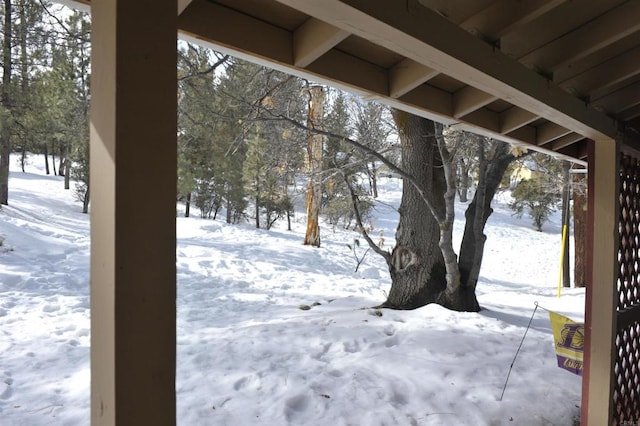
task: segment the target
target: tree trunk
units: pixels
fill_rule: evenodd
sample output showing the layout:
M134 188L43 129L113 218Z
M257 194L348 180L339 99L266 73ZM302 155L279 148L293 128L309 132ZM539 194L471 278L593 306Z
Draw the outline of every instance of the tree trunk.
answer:
M488 158L481 160L486 164L479 166L480 171L478 185L472 201L465 213L465 227L461 244L459 259L462 287L462 296L468 304L474 304L479 309L478 303L475 294L476 287L479 276L486 236L483 232L487 221L493 210L490 205L492 200L500 185L501 181L508 166L515 158L510 152L509 145L501 142L494 142ZM484 157L484 142L480 141L479 146L479 153Z
M2 105L5 109L4 114L8 115L1 124L0 135L0 204L8 205L8 195L9 161L11 150L11 135L9 122L11 109L11 102L9 97L11 80L12 68L11 54L12 46L12 4L11 0L4 0L4 9L5 14L4 25L3 64L2 99Z
M69 159L69 148L67 148L67 152L65 157L64 166L65 164L64 171L64 189L68 190L69 188L70 190L70 178L71 162Z
M310 134L308 144L308 158L310 174L307 191L306 208L307 206L307 227L304 241L304 245L308 245L320 247L319 219L321 199L321 176L324 136L319 134ZM314 86L309 89L311 98L309 105L309 128L321 128L321 123L323 116L324 93L321 86Z
M232 214L233 206L231 201L230 200L230 192L228 189L226 200L227 198L227 204L226 219L226 223L231 224L233 219L232 216Z
M446 288L445 265L443 256L439 247L440 237L440 228L438 222L429 210L417 188L405 179L403 183L403 190L400 208L400 217L396 232L396 246L387 261L392 281L391 287L387 300L382 306L398 309L413 309L431 303L440 301ZM418 182L431 191L440 191L441 199L445 185L442 167L433 167L436 163L440 164L438 148L434 139L435 127L432 121L404 113L393 114L399 129L402 154L402 168ZM432 136L426 139L426 135Z
M51 155L52 161L53 175L56 176L57 176L56 166L55 155L55 142L54 145L52 147Z
M372 195L374 199L377 199L378 197L377 176L377 172L375 167L375 163L371 163L370 175L372 191Z
M460 202L466 203L468 200L468 192L470 185L470 179L468 167L462 158L459 161L459 168L460 178L458 191L459 197Z
M587 239L587 206L586 177L584 174L573 174L573 200L574 232L574 287L585 287L586 279L586 269L587 249L586 245Z
M260 227L260 210L259 197L260 196L256 195L255 200L255 225L256 229L259 229Z
M83 206L82 213L86 214L88 213L90 198L90 189L88 185L87 188L84 194L83 199Z
M190 210L191 196L191 192L189 192L185 197L185 212L184 217L188 218L190 215Z
M49 175L50 173L49 161L48 154L48 146L45 142L44 147L44 154L45 166L46 174Z

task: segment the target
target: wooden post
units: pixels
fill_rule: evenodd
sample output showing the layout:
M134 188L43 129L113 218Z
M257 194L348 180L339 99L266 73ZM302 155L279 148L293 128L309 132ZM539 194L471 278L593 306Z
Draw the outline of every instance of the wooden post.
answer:
M175 425L176 283L175 249L176 143L176 76L177 0L92 0L91 175L92 194L91 219L91 425Z
M588 183L588 259L585 320L584 372L583 376L581 426L610 425L613 413L611 401L614 377L613 372L617 289L616 285L617 273L619 194L619 146L614 139L605 139L590 142L589 148Z
M309 136L308 145L308 166L310 174L307 191L307 227L305 237L304 244L320 247L319 215L322 192L321 174L322 170L324 137L323 135L311 132ZM321 129L324 112L324 92L322 86L312 86L309 90L311 98L309 104L309 127L312 129L316 128Z

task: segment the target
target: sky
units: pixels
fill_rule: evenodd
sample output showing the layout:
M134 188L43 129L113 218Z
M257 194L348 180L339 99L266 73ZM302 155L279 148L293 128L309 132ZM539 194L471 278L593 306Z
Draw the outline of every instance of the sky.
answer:
M379 310L371 308L383 302L392 282L383 259L369 251L357 273L355 257L349 247L358 233L321 223L322 247L314 248L302 245L306 223L301 194L292 232L286 230L286 221L277 222L270 231L256 229L250 224L229 225L220 220L199 219L197 209L191 218L177 217L177 421L178 425L488 425L571 425L580 414L581 378L557 367L549 316L543 308L559 312L577 321L584 321L584 289L565 289L557 296L560 255L560 216L556 212L538 233L527 216L517 219L508 208L509 193L497 195L485 232L488 237L476 295L483 309L477 313L452 312L434 304L410 311ZM89 215L83 215L73 190L65 191L61 177L44 175L43 157L30 156L25 174L19 171L16 159L12 158L9 186L9 205L0 209L0 375L0 424L4 426L87 425L90 421L90 386ZM379 197L373 212L374 236L384 235L386 249L392 249L402 181L382 177ZM465 205L458 202L454 238L460 244ZM505 380L513 363L507 386Z

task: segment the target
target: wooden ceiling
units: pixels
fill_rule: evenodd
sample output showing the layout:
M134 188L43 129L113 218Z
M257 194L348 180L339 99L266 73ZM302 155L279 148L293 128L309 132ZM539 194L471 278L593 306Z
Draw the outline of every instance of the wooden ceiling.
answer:
M178 0L179 30L184 38L194 39L216 49L320 82L330 84L406 110L496 138L583 162L587 157L586 139L602 140L621 139L640 141L640 0L191 0Z

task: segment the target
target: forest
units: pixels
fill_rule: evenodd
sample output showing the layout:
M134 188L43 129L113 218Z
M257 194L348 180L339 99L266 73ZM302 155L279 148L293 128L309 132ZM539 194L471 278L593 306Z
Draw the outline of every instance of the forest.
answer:
M184 216L194 213L207 220L223 217L228 224L249 223L268 231L277 221L287 221L289 230L294 212L293 196L306 194L307 231L304 244L320 247L320 217L330 226L357 229L368 248L385 260L393 285L381 308L413 309L433 302L457 311L480 311L476 290L486 239L484 228L493 210L490 204L497 193L510 191L514 215L528 214L538 232L555 209L563 211L563 225L575 225L576 264L584 261L585 185L584 173L571 173L575 166L552 157L450 127L343 92L181 41L177 47L178 113L176 202L184 206ZM90 213L89 147L91 52L90 17L85 13L37 0L5 0L3 10L2 69L0 115L0 204L9 205L10 154L20 154L22 172L29 153L40 155L48 174L64 176L65 189L74 192L82 213ZM378 195L377 182L380 176L400 178L404 184L394 248L383 247L369 218ZM463 237L459 248L453 247L454 200L467 204ZM569 256L565 256L564 285L569 287ZM584 286L584 276L575 273L574 286Z

